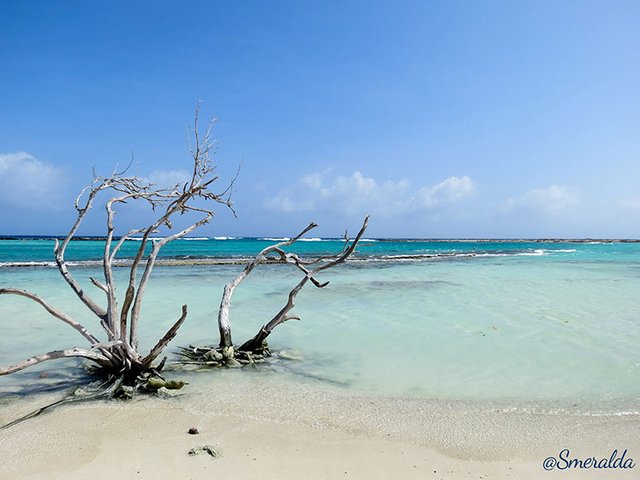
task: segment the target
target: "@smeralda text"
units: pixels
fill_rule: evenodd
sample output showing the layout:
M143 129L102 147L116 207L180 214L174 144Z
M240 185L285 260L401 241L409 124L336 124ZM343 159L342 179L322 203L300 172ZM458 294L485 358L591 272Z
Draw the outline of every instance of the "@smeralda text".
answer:
M635 463L628 453L627 448L620 454L617 449L613 450L610 456L600 458L592 457L576 458L572 456L569 449L564 449L559 452L558 457L550 456L545 459L542 464L543 468L548 471L554 470L581 469L631 469L635 467Z

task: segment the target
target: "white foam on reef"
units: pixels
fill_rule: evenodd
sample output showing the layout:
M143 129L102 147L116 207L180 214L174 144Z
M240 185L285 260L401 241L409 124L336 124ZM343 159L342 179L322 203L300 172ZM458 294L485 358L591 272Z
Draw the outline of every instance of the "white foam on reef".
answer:
M514 254L520 256L539 256L548 255L556 253L573 253L577 251L576 249L537 249L531 252L522 252Z
M256 240L265 241L275 241L279 242L282 241L286 241L290 240L290 237L261 237Z
M5 268L18 267L55 267L58 265L52 261L18 261L16 262L0 262L0 268L7 267ZM102 260L85 260L83 261L69 261L65 262L67 266L97 266L102 264ZM117 266L119 260L115 260L113 264Z
M430 260L440 260L456 258L474 258L509 257L528 256L532 257L545 256L558 253L575 253L577 249L537 249L533 251L497 252L446 252L394 254L353 257L349 261L356 262L400 262ZM177 258L166 257L158 259L157 264L162 265L217 264L233 264L249 260L254 257L246 256L212 257L184 255ZM32 267L36 266L55 267L55 262L47 261L18 261L14 262L0 262L0 267ZM100 260L83 260L67 262L67 264L73 266L93 266L102 264ZM131 264L131 259L124 258L114 260L114 266L127 266ZM196 237L183 240L199 241L210 240L206 237ZM232 240L237 237L213 237L217 240ZM301 241L332 241L314 238L309 239L301 239ZM272 238L271 241L285 241L284 238Z
M130 237L125 240L129 241L141 241L144 239L141 237ZM166 237L150 237L146 240L161 240Z
M516 253L515 256L539 256L548 255L548 252L543 249L537 249L532 252L524 252Z
M57 263L48 261L28 261L24 262L0 262L0 267L27 267L38 266L55 267Z

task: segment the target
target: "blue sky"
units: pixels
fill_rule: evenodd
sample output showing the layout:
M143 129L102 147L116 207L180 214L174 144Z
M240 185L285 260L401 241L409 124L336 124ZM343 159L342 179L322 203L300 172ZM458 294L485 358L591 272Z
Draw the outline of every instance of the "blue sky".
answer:
M223 210L198 235L292 235L311 219L320 224L319 235L329 236L356 229L365 213L371 214L370 237L640 237L640 2L576 1L455 1L191 2L5 1L0 9L0 234L64 234L73 220L72 200L95 171L105 175L135 155L134 173L147 178L179 180L189 168L186 129L201 98L203 115L219 118L214 129L221 186L242 165L234 193L238 219ZM102 210L97 208L81 232L100 235L103 223ZM123 224L144 219L144 211L136 207L120 216Z

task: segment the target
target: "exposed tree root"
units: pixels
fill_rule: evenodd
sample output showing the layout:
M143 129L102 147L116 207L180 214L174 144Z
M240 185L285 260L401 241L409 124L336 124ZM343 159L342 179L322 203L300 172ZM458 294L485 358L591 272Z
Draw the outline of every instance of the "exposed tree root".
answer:
M76 388L66 394L63 398L35 410L7 424L0 426L0 429L8 428L24 421L38 416L46 411L65 404L98 400L131 399L138 393L147 394L157 394L161 389L178 390L185 386L186 382L178 380L168 380L161 376L159 369L149 369L135 373L132 370L117 374L106 372L97 367L90 371L91 376L98 376L102 378L89 383L85 386ZM160 365L164 366L164 360Z
M351 382L339 380L315 373L307 371L299 365L305 360L300 353L289 350L270 350L264 341L263 351L257 352L235 351L234 359L226 358L222 355L221 347L209 346L197 346L179 347L177 354L181 358L177 364L171 364L176 367L183 366L199 366L203 369L242 368L263 368L270 371L282 372L339 387L348 387Z
M214 367L228 367L235 368L250 364L259 364L264 363L273 355L266 342L262 343L261 348L252 351L242 350L233 350L233 356L226 354L229 351L224 349L227 347L205 346L198 346L178 347L178 355L183 358L180 361L181 364L193 364Z

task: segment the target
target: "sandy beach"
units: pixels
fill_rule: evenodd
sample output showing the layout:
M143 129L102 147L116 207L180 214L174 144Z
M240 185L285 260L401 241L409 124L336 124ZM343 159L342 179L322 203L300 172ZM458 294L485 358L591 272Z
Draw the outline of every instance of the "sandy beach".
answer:
M363 479L412 478L454 479L637 478L639 466L629 469L574 469L544 471L542 461L568 447L571 458L609 458L615 448L636 463L640 450L640 415L585 415L577 413L538 413L524 410L512 411L476 404L452 403L355 394L340 390L306 385L280 385L240 381L236 384L224 383L209 391L191 391L176 398L142 398L132 401L97 402L64 406L0 432L0 455L3 461L0 479L76 479L108 476L126 479L189 479L204 478L323 479L346 478ZM43 396L0 406L0 419L3 423L43 404ZM190 449L205 445L213 446L221 455L215 458L207 454L188 455ZM189 435L190 427L198 427L199 435Z

